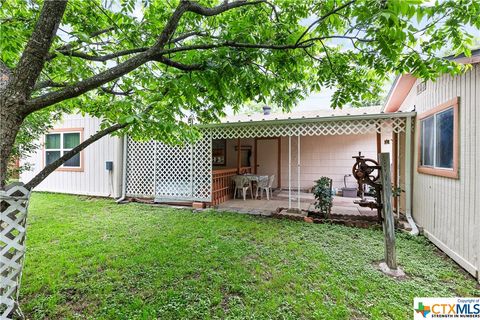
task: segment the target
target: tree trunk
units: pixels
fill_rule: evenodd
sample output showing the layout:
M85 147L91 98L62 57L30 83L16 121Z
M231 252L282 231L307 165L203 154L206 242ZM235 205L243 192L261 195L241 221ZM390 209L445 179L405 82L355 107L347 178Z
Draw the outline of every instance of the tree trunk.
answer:
M7 107L4 102L3 97L0 97L1 101L0 112L0 189L4 189L8 176L7 178L8 167L12 150L15 142L16 137L20 129L20 127L23 121L23 117L12 111L17 108Z

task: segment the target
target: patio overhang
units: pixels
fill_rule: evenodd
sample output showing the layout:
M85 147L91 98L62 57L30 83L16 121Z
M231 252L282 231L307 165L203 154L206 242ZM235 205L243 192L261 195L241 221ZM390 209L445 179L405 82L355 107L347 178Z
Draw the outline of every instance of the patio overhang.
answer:
M373 133L380 133L386 130L397 133L405 131L406 123L405 119L414 117L416 112L397 112L391 113L332 116L326 117L274 119L258 121L236 122L228 122L198 126L204 135L210 136L213 139L249 138L309 136L324 135L360 134Z
M289 154L295 153L298 155L290 158L289 169L297 171L297 177L300 173L300 137L305 136L336 135L379 133L387 131L395 133L405 132L411 136L411 119L417 114L413 112L396 112L392 113L348 115L307 118L275 118L267 120L240 122L229 122L197 126L202 134L202 138L193 144L185 146L170 146L160 142L151 141L146 143L141 143L128 139L126 150L127 154L125 168L125 190L126 196L142 197L154 197L157 202L191 201L212 202L212 139L221 139L287 137L289 141ZM290 183L289 189L297 188ZM288 173L290 179L292 171Z

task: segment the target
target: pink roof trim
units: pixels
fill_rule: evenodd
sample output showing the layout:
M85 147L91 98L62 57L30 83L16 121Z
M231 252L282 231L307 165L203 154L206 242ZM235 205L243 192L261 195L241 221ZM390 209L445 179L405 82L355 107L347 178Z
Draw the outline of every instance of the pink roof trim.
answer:
M397 112L413 86L418 79L410 74L405 74L401 75L395 83L391 93L385 105L384 112L388 113L391 112Z
M410 91L416 82L416 78L410 74L403 74L397 78L390 91L387 102L385 104L383 110L386 113L393 112L397 112ZM471 51L471 57L466 57L463 55L457 56L453 56L445 57L445 59L452 60L462 64L473 64L480 63L480 47Z

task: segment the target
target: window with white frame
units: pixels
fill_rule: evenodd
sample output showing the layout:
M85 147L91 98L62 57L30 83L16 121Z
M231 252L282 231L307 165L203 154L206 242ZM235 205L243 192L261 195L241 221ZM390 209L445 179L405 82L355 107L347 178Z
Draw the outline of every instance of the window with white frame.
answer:
M456 130L458 130L456 125L457 117L457 109L458 105L455 99L436 108L430 112L421 116L419 120L419 142L420 146L419 151L420 155L419 160L419 172L452 177L456 177L457 165L456 151L457 145L456 139L457 135ZM449 171L455 174L448 173L444 173Z
M45 135L45 165L48 165L58 159L66 153L80 144L81 136L81 131L69 131L67 132L53 132ZM81 168L81 160L80 153L77 154L65 162L60 168Z

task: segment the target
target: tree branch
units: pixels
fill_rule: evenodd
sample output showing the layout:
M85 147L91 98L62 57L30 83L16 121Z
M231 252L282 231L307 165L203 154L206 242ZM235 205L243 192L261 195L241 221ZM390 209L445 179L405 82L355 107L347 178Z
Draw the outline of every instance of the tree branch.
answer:
M67 0L57 0L55 1L45 1L41 10L40 15L31 36L21 57L15 72L14 79L11 83L14 91L24 96L23 98L28 99L42 70L51 45L67 5Z
M57 48L53 51L56 51L47 55L47 60L52 60L58 55L54 52L61 52L60 53L68 55L69 53L74 52L74 45L80 44L82 42L78 40L76 40ZM116 28L114 27L108 27L110 28L103 29L93 32L90 34L90 38L94 38L98 36L113 30Z
M313 42L317 41L322 42L323 40L334 39L344 39L351 40L351 41L355 40L359 42L372 42L376 41L372 39L360 38L356 36L338 35L334 35L330 36L320 37L315 37L307 39L298 43L298 45L304 45L304 44Z
M193 36L208 35L204 32L200 31L191 31L193 32L188 32L184 33L173 39L168 43L176 43L186 39Z
M229 2L225 1L223 4L212 8L205 7L196 2L186 1L187 6L186 11L193 12L205 16L212 16L217 15L226 11L236 8L249 5L256 5L261 3L265 3L268 1L264 0L249 1L247 0L237 0L239 1Z
M357 0L352 0L332 10L310 24L307 28L301 35L298 39L297 38L296 44L299 44L302 39L311 29L315 25L321 22L330 16L334 14L348 6L354 3Z
M63 83L58 83L51 80L44 80L46 81L41 81L36 83L34 87L34 90L38 90L46 88L59 88L67 86L67 84Z
M27 101L26 106L25 115L36 111L64 100L76 97L124 75L134 70L147 62L159 57L155 52L161 50L175 31L182 16L190 2L182 1L171 16L154 46L134 56L112 68L73 85L57 91L48 93L39 97Z
M207 16L216 15L231 9L265 2L265 0L253 1L240 0L233 2L220 5L213 8L204 7L194 2L184 0L178 6L170 18L155 44L150 48L143 52L141 52L125 61L110 69L63 89L40 96L27 101L24 115L31 113L64 100L76 97L128 73L149 61L161 59L162 55L166 54L166 50L162 50L174 33L183 14L188 11ZM255 45L245 44L238 44L239 47L255 47ZM184 66L176 64L179 68Z
M26 102L26 114L34 112L46 107L67 99L73 98L118 78L121 76L126 74L139 67L152 59L148 51L138 54L137 54L137 55L114 67L85 80L77 82L76 84L68 86L63 89L56 91L47 93L41 96L31 99Z
M124 128L129 125L126 123L124 124L116 124L100 131L99 131L73 149L67 152L61 157L48 165L27 183L25 186L27 189L31 190L37 186L50 174L71 158L83 150L88 146L101 138L118 130Z
M312 44L297 44L282 45L263 43L256 44L252 43L243 43L228 41L225 42L198 44L186 46L177 47L163 50L159 53L162 55L165 55L174 53L179 52L195 50L204 50L220 48L228 47L235 48L265 49L274 50L286 50L302 48L309 48Z
M94 61L103 62L123 56L147 51L150 48L146 47L139 47L141 48L136 48L123 50L116 52L100 56L92 55L82 52L70 50L59 50L58 52L68 56L80 58L87 60ZM49 57L55 57L51 56Z
M133 92L133 90L126 91L116 91L112 89L104 87L100 87L101 90L106 93L119 96L128 96L132 94Z
M204 65L200 64L193 64L189 65L174 61L163 56L155 60L169 66L170 66L180 70L189 72L192 71L200 71L205 69Z

